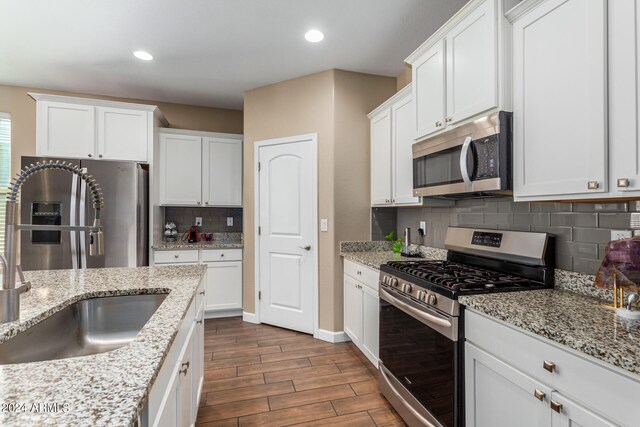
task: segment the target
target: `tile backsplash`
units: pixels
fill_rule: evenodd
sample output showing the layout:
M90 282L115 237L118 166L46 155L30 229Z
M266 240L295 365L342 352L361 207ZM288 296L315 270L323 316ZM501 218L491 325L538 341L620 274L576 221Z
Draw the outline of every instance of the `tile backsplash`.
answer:
M382 240L389 229L394 229L400 232L406 227L411 227L413 243L442 249L447 226L457 226L526 231L546 232L556 236L556 266L562 269L590 274L594 274L599 266L607 244L610 240L611 229L629 229L631 213L640 211L640 202L602 203L584 203L514 202L509 198L459 200L451 207L417 208L372 208L372 240ZM427 222L427 233L423 240L418 234L417 229L421 220ZM394 216L397 220L392 224Z
M179 232L182 233L188 230L195 222L195 217L203 217L203 222L202 231L211 233L230 232L243 232L243 212L242 208L206 207L165 207L164 217L166 222L171 221L175 223ZM233 226L227 226L227 217L233 217Z

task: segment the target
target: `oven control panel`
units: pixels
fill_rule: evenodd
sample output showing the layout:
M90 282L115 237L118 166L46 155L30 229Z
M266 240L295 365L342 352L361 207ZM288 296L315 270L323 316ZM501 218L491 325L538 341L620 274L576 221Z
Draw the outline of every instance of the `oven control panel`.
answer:
M499 248L501 246L503 234L501 233L488 232L474 231L472 237L471 244L476 245L484 246L493 247Z
M380 278L381 286L391 288L396 291L413 298L422 304L431 306L452 315L459 315L459 305L454 301L446 297L436 294L436 293L385 273L381 273Z

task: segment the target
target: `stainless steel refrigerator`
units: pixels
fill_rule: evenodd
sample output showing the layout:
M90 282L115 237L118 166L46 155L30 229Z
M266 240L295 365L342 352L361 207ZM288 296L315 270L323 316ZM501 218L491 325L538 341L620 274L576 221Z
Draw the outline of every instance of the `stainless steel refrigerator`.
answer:
M102 222L104 234L104 256L88 256L89 234L82 231L21 231L21 264L24 270L41 270L106 267L132 267L148 265L148 172L143 165L132 162L124 162L34 157L22 156L22 166L45 160L58 160L79 165L91 174L100 186L104 195L105 206L102 212ZM20 200L21 210L21 224L87 225L92 221L92 204L85 183L75 175L60 170L47 170L33 176L26 181L21 190Z

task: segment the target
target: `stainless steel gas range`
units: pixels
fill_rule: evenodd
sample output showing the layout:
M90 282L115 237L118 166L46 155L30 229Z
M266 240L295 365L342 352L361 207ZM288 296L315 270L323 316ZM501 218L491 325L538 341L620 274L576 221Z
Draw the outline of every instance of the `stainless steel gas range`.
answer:
M554 254L552 238L544 233L504 231L449 227L445 240L445 246L448 250L447 261L398 261L382 265L379 278L380 314L379 383L381 391L410 426L464 427L464 342L463 311L457 296L483 293L521 291L553 287Z

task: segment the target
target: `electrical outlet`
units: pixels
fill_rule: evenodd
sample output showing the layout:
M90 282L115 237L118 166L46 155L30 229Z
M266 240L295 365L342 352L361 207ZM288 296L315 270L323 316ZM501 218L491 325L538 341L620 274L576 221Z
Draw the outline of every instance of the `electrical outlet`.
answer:
M196 217L195 220L195 226L201 227L202 225L202 217Z
M233 217L227 217L227 226L233 226Z
M618 240L631 238L633 234L631 230L611 230L611 240Z
M322 232L327 232L328 230L328 219L321 219L321 223L320 228Z

